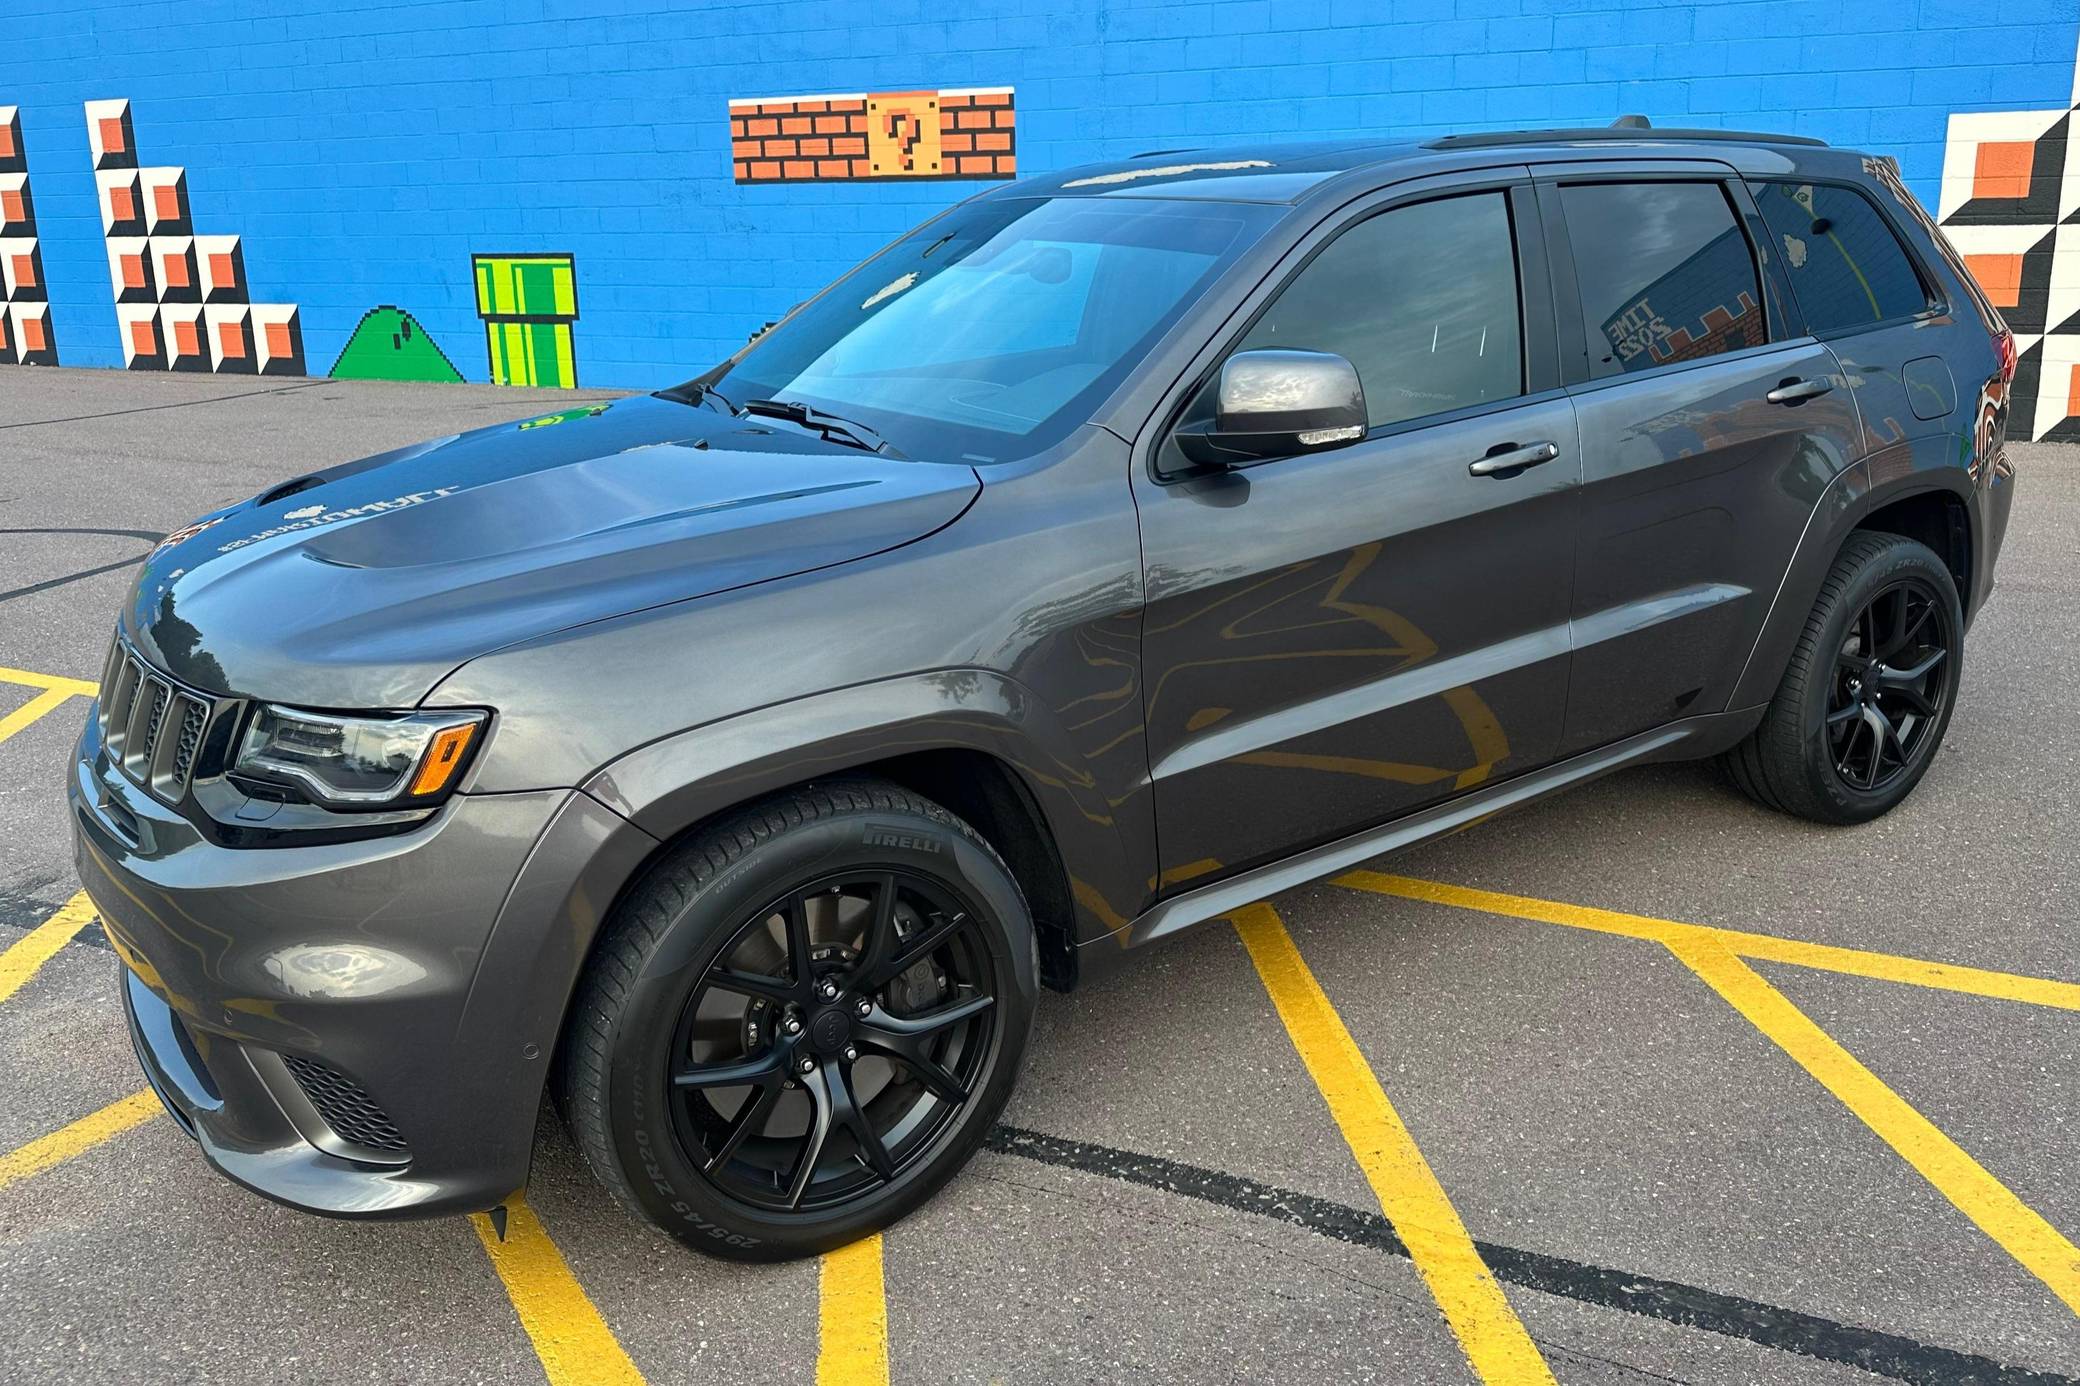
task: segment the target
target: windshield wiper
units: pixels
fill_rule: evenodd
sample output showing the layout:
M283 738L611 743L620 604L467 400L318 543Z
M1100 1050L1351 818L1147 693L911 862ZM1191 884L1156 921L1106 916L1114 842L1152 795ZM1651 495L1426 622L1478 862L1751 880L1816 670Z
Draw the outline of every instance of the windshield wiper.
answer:
M738 412L725 395L711 385L703 385L697 382L688 382L654 392L656 396L675 402L695 406L711 402L724 412L734 416Z
M890 451L885 439L870 427L814 408L799 401L771 399L751 399L744 403L741 413L782 418L820 433L824 438L874 452Z

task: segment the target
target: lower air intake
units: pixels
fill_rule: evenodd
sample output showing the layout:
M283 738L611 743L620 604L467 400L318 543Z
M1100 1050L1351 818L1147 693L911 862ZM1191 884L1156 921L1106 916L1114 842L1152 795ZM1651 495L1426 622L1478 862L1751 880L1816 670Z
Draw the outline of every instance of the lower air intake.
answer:
M382 1108L352 1079L323 1063L306 1057L284 1054L281 1059L321 1117L344 1142L397 1156L409 1152L401 1135Z

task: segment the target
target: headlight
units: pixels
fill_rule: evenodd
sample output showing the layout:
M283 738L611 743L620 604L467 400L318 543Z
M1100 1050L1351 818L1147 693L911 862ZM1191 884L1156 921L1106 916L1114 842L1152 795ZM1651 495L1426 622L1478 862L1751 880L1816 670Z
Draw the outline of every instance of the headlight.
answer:
M231 774L296 786L322 805L345 808L406 807L435 801L452 786L487 717L478 711L377 714L353 716L314 712L266 704L259 706L242 740Z

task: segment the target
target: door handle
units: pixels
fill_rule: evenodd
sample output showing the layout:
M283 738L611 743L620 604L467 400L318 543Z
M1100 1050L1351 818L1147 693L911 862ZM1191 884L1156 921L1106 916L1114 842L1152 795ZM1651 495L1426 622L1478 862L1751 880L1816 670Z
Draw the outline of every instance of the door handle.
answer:
M1489 476L1539 465L1558 457L1558 447L1550 441L1540 441L1526 445L1502 444L1468 466L1469 474L1476 476Z
M1765 399L1772 404L1793 404L1828 393L1833 387L1831 381L1822 378L1803 380L1787 380L1766 393Z

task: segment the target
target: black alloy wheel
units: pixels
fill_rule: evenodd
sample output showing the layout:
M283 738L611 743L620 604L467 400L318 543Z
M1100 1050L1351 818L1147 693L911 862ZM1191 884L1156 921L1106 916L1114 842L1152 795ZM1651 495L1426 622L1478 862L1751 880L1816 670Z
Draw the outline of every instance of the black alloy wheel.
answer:
M1035 928L1018 881L986 840L940 805L888 782L848 778L791 789L719 819L668 847L617 905L592 953L559 1050L558 1102L592 1170L625 1207L691 1247L742 1260L777 1260L829 1251L889 1225L931 1197L982 1144L1010 1098L1040 987Z
M1867 530L1847 538L1824 579L1775 693L1751 734L1723 757L1735 785L1759 803L1812 821L1844 825L1870 821L1903 802L1932 764L1956 705L1962 663L1964 622L1958 579L1934 552L1914 538Z
M973 1094L998 1037L991 936L943 885L910 873L886 870L841 875L813 882L754 912L694 983L677 1025L668 1080L676 1133L685 1157L724 1193L763 1209L787 1214L845 1204L889 1183L930 1153Z
M1941 596L1923 580L1908 577L1881 590L1860 609L1838 654L1825 718L1834 767L1846 785L1867 793L1887 789L1916 764L1941 715L1947 695L1947 671L1942 667L1949 657L1941 614Z

